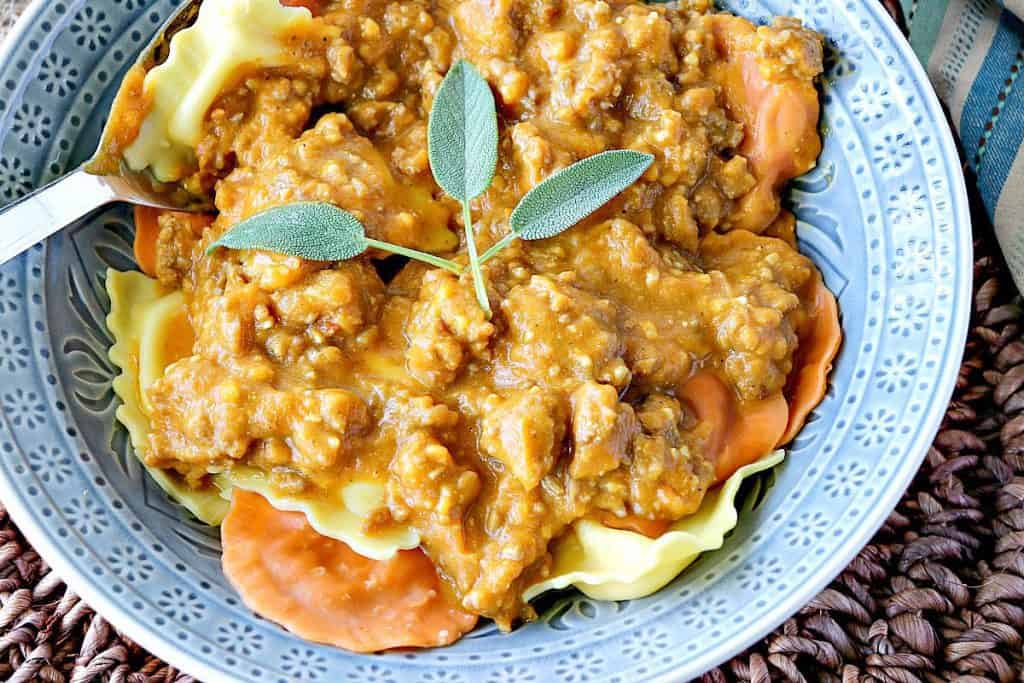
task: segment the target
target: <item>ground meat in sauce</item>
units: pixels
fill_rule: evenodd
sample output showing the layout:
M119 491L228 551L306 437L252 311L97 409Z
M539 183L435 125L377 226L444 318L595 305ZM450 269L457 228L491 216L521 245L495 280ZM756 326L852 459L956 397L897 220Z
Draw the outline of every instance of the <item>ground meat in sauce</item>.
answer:
M550 542L580 517L606 514L672 521L695 511L715 475L703 435L675 392L698 370L714 370L746 402L779 393L785 384L806 312L813 265L791 246L792 222L779 210L778 191L785 180L808 170L817 154L817 97L811 82L821 71L821 38L788 19L763 28L713 11L708 0L648 5L630 0L345 0L327 2L291 66L247 76L209 110L191 184L215 188L219 218L201 239L165 223L159 241L160 279L183 285L197 339L193 355L171 367L149 392L154 417L149 462L196 479L240 461L265 470L280 486L326 485L357 471L387 480L390 515L418 529L425 550L468 610L494 618L504 627L533 614L521 590L545 575ZM489 322L475 303L470 279L412 264L387 283L373 267L374 254L342 264L315 263L276 254L222 250L203 259L201 249L235 223L259 210L299 200L331 201L359 215L373 237L436 252L459 252L460 212L431 181L425 143L427 113L442 77L456 58L470 59L490 82L499 106L501 160L493 187L473 205L483 249L506 233L510 209L532 185L576 160L612 147L650 151L657 160L643 178L598 213L556 239L514 245L484 267L496 316ZM785 125L811 124L759 147L762 104L787 100Z

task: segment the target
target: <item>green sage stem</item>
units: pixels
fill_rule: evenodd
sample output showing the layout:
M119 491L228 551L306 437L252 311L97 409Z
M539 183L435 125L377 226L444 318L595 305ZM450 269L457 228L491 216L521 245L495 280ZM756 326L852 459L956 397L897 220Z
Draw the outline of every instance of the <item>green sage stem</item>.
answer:
M493 315L487 294L478 256L471 215L470 204L469 200L463 200L464 227L467 241L467 248L470 267L474 282L474 286L477 298L488 319Z
M512 243L518 236L516 233L510 232L498 242L492 246L480 257L479 262L482 266L484 264Z
M457 275L461 275L463 268L459 265L449 260L424 252L381 241L371 238L366 238L366 244L370 247L374 247L378 249L403 256L445 269Z

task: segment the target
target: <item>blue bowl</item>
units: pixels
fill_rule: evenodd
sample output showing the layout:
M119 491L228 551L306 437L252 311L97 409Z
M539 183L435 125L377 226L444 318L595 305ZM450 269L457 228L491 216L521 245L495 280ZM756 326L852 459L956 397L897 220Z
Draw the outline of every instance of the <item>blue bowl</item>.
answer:
M825 149L817 169L795 183L788 199L799 220L800 239L839 298L846 337L828 395L795 443L785 464L750 487L740 524L720 551L707 555L659 593L640 601L603 603L570 593L546 599L542 619L505 636L485 625L452 647L422 652L357 655L303 641L246 610L221 574L217 532L192 521L150 481L132 455L125 431L115 424L104 285L105 268L131 269L131 220L125 206L102 211L0 269L0 496L29 540L68 583L116 626L156 654L204 680L498 682L508 681L677 681L696 676L762 637L821 590L870 538L903 493L934 436L956 378L968 321L972 263L969 217L957 153L939 104L909 47L876 0L734 0L727 8L763 23L772 14L794 14L829 36L829 65L824 91ZM95 145L105 111L123 71L176 4L174 0L35 0L0 57L0 195L6 202L59 175L88 156Z

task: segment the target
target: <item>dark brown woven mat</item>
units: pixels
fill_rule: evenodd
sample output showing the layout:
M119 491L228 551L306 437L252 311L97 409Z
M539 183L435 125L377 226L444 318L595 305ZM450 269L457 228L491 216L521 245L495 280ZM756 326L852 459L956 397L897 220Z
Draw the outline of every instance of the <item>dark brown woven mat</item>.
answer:
M998 253L984 211L975 210L975 311L959 382L939 434L912 486L874 539L825 591L757 646L704 676L704 681L825 681L897 683L947 681L966 683L1024 681L1024 427L1024 338L1021 300ZM153 657L117 631L73 594L36 554L0 507L0 679L13 682L46 681L182 682L194 680Z

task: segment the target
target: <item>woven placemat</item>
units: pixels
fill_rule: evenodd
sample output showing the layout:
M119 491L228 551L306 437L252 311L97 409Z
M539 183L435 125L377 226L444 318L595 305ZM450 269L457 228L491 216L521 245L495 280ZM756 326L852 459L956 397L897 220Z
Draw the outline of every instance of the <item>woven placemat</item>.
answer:
M703 676L705 681L823 681L900 683L946 681L965 683L1024 681L1024 429L1024 338L1021 300L998 253L986 215L973 200L976 242L974 312L965 357L953 399L928 457L904 498L872 541L831 585L775 632L742 655ZM36 681L85 683L89 681L181 682L194 680L149 654L113 628L69 590L23 538L0 505L0 679L17 683ZM0 33L7 27L23 0L0 0ZM898 12L897 1L884 2L890 11Z

